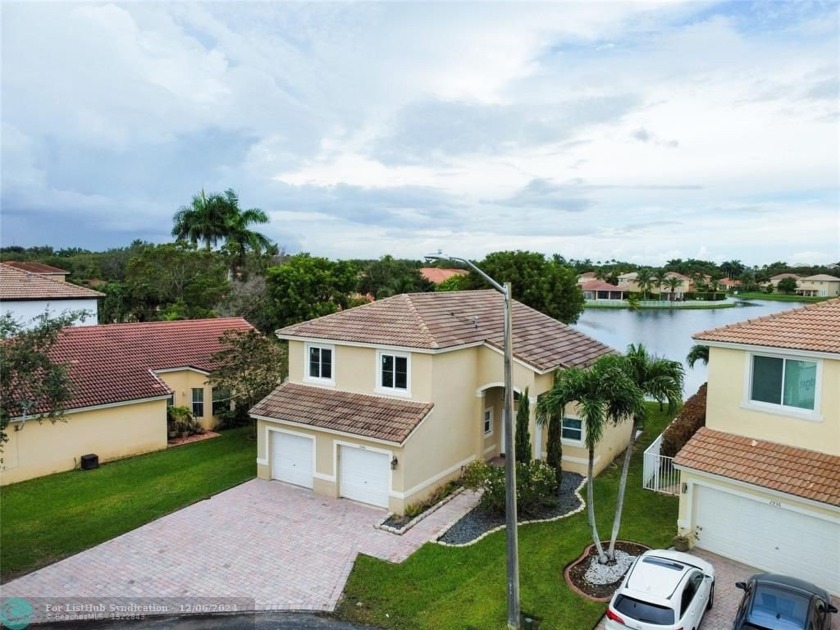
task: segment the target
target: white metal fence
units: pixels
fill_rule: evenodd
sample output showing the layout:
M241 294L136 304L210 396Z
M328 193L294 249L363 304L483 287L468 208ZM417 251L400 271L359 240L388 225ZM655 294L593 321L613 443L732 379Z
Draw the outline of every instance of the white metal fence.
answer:
M680 482L679 471L673 467L673 458L660 455L660 448L662 440L661 433L656 439L644 452L643 465L643 487L652 491L675 495L679 494L679 486Z

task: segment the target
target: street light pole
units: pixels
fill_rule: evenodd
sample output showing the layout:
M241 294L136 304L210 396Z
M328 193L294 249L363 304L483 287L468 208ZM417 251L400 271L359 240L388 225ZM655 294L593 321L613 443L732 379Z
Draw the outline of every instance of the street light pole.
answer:
M427 260L451 260L461 262L479 275L503 296L504 314L504 410L503 414L505 443L505 488L506 522L508 629L519 630L521 626L519 577L516 487L515 442L515 429L513 412L512 361L512 310L511 283L501 285L467 259L448 256L439 253L426 256Z

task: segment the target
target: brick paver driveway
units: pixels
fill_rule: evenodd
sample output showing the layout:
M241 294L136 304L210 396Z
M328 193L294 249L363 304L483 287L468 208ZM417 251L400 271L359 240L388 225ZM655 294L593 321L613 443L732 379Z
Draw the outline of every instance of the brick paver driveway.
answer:
M721 630L733 627L735 617L743 592L734 587L737 581L746 581L751 575L763 572L759 570L701 549L694 549L691 553L710 562L714 566L716 583L714 605L712 610L706 612L701 623L699 630ZM840 621L835 614L832 620L832 630L840 630ZM603 619L596 628L601 629L605 627ZM836 598L834 602L837 605Z
M105 543L3 585L3 597L44 598L178 598L188 602L195 598L253 598L257 609L333 611L357 554L362 553L393 562L402 562L425 542L438 536L476 504L472 493L460 494L401 536L374 528L386 516L386 511L345 500L329 499L286 484L256 479L162 518Z

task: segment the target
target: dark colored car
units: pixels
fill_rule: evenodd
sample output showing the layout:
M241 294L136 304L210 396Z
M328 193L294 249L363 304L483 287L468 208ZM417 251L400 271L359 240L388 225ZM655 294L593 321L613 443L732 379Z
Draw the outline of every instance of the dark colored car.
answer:
M824 590L806 581L782 575L772 574L755 574L746 582L737 582L735 586L745 592L739 607L734 625L734 630L751 629L778 630L829 630L831 623L831 614L839 612L831 603L830 595Z

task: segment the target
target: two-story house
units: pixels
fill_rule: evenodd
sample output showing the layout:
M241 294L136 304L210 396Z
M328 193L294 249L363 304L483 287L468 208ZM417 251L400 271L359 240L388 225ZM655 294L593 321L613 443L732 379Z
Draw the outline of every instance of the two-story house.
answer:
M806 579L840 595L840 300L833 300L723 327L693 335L696 342L709 346L706 426L698 431L673 460L680 472L681 486L678 528L683 532L695 532L698 546L756 567Z
M490 460L504 452L503 415L503 307L501 295L491 290L408 294L400 295L284 328L277 335L289 342L290 378L250 411L258 422L258 477L293 483L332 497L346 497L403 514L406 506L422 501L439 486L461 474L462 468L474 460ZM538 396L552 388L554 371L573 366L586 366L602 355L616 352L609 347L533 309L513 301L513 386L518 397L528 390L531 413L532 450L535 458L545 457L547 432L534 424L534 412ZM562 425L564 470L585 472L587 459L582 422L571 410ZM608 429L596 452L596 467L599 471L627 446L631 427L628 422Z
M818 274L802 278L798 281L797 294L805 296L834 297L840 296L840 278L826 274Z

